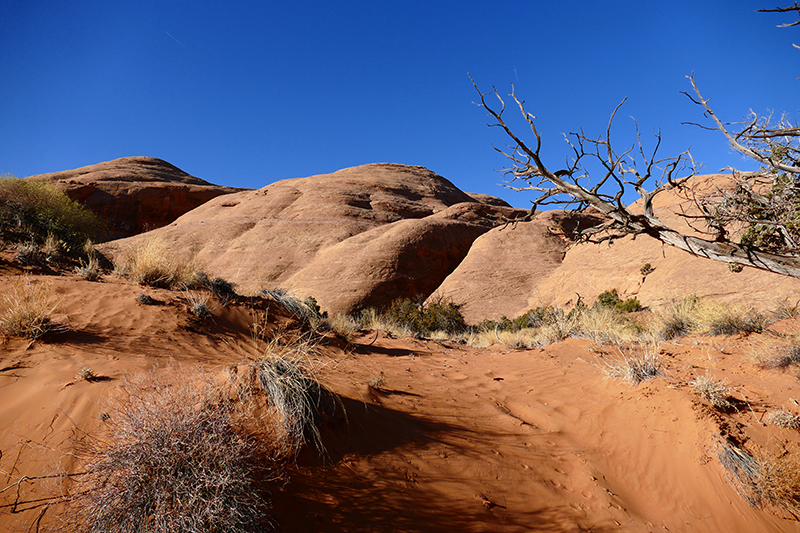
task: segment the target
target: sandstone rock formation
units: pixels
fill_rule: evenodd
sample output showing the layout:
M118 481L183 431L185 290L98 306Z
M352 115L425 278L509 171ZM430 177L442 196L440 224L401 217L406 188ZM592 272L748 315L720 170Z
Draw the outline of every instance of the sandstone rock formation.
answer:
M394 164L371 164L342 170L329 174L279 181L261 189L218 197L181 217L170 225L146 234L108 243L102 248L105 253L118 257L146 238L161 238L174 249L191 251L212 275L224 277L244 290L284 287L301 297L314 296L327 311L352 312L368 306L383 307L398 297L430 294L462 260L476 238L502 222L503 218L521 215L524 211L479 202L444 178L424 168Z
M149 157L127 157L66 171L31 176L25 179L46 182L67 193L70 198L85 205L107 221L112 237L128 236L167 225L185 213L215 197L236 192L242 189L214 185L191 175L160 159Z
M657 306L674 299L695 295L762 309L773 309L781 300L788 300L793 304L800 301L800 280L747 267L741 272L732 272L726 264L698 257L645 236L628 237L614 241L613 244L582 244L572 247L566 254L562 263L529 299L528 307L545 304L568 305L575 302L577 292L588 302L594 301L599 293L615 287L623 297L635 296L646 306ZM692 213L692 203L680 193L666 192L655 197L654 207L656 215L675 229L688 234L698 234L679 213ZM723 175L697 176L691 184L698 191L716 184L728 183L729 177ZM641 269L648 262L654 270L644 277Z

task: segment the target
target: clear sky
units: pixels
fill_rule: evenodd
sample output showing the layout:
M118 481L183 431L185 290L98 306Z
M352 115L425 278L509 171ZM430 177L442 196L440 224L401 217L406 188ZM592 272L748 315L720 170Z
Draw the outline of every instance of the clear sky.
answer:
M630 133L632 115L644 133L662 128L665 155L690 148L709 173L740 161L718 134L683 125L680 121L703 121L702 113L679 91L691 89L685 76L692 73L722 119L740 120L750 109L800 115L800 51L790 45L800 42L800 27L779 29L775 25L797 17L754 11L792 3L788 0L482 1L221 1L1 0L0 9L0 172L21 176L71 169L120 157L137 155L158 157L214 184L258 188L280 179L324 173L365 163L390 162L426 166L467 191L498 195L520 208L529 205L526 196L500 188L501 176L493 171L506 163L490 146L505 142L497 129L486 128L486 114L471 103L477 98L467 73L488 91L494 84L505 95L513 82L544 130L545 162L559 169L567 152L560 134L582 127L593 136L601 133L613 108L626 97L617 125L622 140Z

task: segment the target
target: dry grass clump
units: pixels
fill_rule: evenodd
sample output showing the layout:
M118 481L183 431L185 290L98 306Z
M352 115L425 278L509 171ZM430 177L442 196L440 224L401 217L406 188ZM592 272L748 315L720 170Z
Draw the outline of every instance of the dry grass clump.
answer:
M74 379L77 381L94 381L97 377L93 370L88 367L84 367L76 374Z
M80 276L89 281L96 281L100 280L102 276L102 272L99 259L94 255L90 255L87 262L81 261L81 265L75 268L75 273Z
M189 311L197 318L202 320L212 316L208 307L208 303L210 299L210 294L203 292L195 292L185 289L183 292L188 305Z
M7 335L36 339L40 338L54 327L50 319L51 314L56 310L57 304L52 303L50 298L51 290L49 283L33 281L25 275L7 283L0 298L0 330Z
M729 479L739 494L753 506L768 504L788 511L796 516L800 516L800 461L785 452L778 455L762 451L753 456L735 445L728 443L720 444L718 456L727 473Z
M800 429L800 416L799 416L784 408L772 410L767 412L764 417L764 422L780 427L792 429Z
M597 358L597 364L603 371L608 379L617 379L626 381L635 386L644 381L664 375L661 369L662 364L658 354L659 349L657 344L645 344L632 347L628 351L616 346L617 356Z
M277 473L270 466L271 451L268 442L247 428L246 404L235 399L225 386L207 377L182 376L179 381L148 375L146 379L127 383L117 406L109 412L104 434L97 438L86 437L82 443L82 452L88 463L72 499L68 519L74 529L90 533L255 532L269 526L268 505L256 483L275 477Z
M124 276L142 285L171 289L194 286L201 277L202 270L194 260L179 257L171 251L164 240L157 238L149 238L131 250L121 265L117 265L117 270Z
M800 364L800 343L797 338L788 345L778 346L766 346L756 350L755 358L758 365L765 369L774 369L785 370L793 365Z
M689 383L693 390L707 401L713 406L718 409L724 410L732 408L733 404L729 399L729 388L724 384L724 380L716 380L707 374L703 376L699 376L694 380Z
M787 510L796 516L800 516L800 461L786 454L777 455L761 454L758 458L759 469L754 483L755 492L762 501L783 509Z
M317 375L322 365L315 356L316 347L309 337L295 338L284 338L278 335L266 345L260 358L250 364L249 381L242 390L248 392L258 388L265 393L269 405L276 413L278 422L282 429L281 441L284 451L289 455L295 455L307 444L311 444L323 457L325 453L319 428L320 423L325 417L333 414L334 398L319 382Z
M726 305L719 302L707 302L696 307L695 312L696 320L700 327L701 331L710 335L728 335L757 333L762 331L766 323L766 317L750 308Z
M318 330L323 330L331 331L339 337L349 343L352 343L354 338L361 328L359 323L353 318L347 315L341 314L333 314L321 320L317 327Z
M698 300L696 296L692 296L671 302L661 309L657 315L656 328L658 332L658 336L664 340L669 340L690 334L696 327L696 311L698 304Z

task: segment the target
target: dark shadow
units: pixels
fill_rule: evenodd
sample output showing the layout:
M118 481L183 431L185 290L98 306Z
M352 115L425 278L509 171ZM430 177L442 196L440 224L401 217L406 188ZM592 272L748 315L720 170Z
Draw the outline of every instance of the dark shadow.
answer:
M412 471L398 467L400 461L367 460L397 448L422 450L438 443L459 454L477 456L476 447L466 448L462 444L465 439L482 441L478 449L491 449L491 441L500 436L431 420L346 398L341 400L345 411L322 429L328 459L324 462L311 451L305 450L289 473L289 482L280 488L270 487L277 531L352 532L454 532L487 531L519 532L536 531L556 533L572 532L587 518L568 505L536 509L536 501L523 509L508 510L504 501L481 500L477 494L466 492L454 501L451 494L439 492L438 483L419 483ZM615 530L610 527L594 526L591 531L603 532ZM465 491L476 490L472 484Z
M354 352L364 354L380 354L392 357L419 357L425 354L418 353L408 349L401 349L389 348L373 345L369 346L359 345L355 345Z
M88 331L74 329L63 327L57 327L44 335L40 340L46 343L61 344L96 344L106 342L108 338Z

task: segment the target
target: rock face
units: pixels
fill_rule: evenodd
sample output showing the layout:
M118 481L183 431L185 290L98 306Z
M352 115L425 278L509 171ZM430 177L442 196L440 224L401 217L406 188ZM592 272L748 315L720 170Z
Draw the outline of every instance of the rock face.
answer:
M184 215L171 224L147 234L108 243L103 248L103 252L117 257L144 239L158 237L177 250L191 250L212 275L224 277L244 290L284 287L301 297L314 296L324 309L334 312L353 312L368 306L382 307L399 297L427 296L434 291L467 254L476 238L501 223L503 218L522 215L524 211L479 202L442 177L424 168L393 164L372 164L342 170L329 174L280 181L255 191L241 192L216 198Z
M107 221L112 237L129 236L167 225L185 213L218 196L244 190L236 188L217 186L195 177L160 159L148 157L127 157L72 170L32 176L24 179L46 182L65 192L70 198L83 204Z
M593 302L602 291L614 288L624 297L636 296L645 306L657 306L674 299L689 296L709 297L730 303L749 306L764 310L773 309L782 300L788 300L793 304L800 301L800 280L748 267L738 273L731 271L726 264L695 256L646 236L628 237L617 240L612 244L582 244L572 247L566 254L562 263L538 289L537 294L530 294L529 306L546 304L569 305L575 302L577 293L583 297L585 302ZM654 213L664 222L679 231L709 239L690 227L679 213L683 211L691 214L693 207L688 199L669 191L655 196ZM698 176L692 184L699 192L716 184L724 184L730 179L726 176ZM649 263L654 270L646 276L642 274L642 268ZM634 203L633 209L642 209Z
M539 293L539 288L559 268L570 245L568 235L578 227L593 226L602 220L598 217L559 211L547 211L540 214L531 221L495 228L476 239L467 256L445 280L436 292L462 305L461 310L467 322L474 324L486 318L497 319L504 315L511 317L517 316L528 310Z

